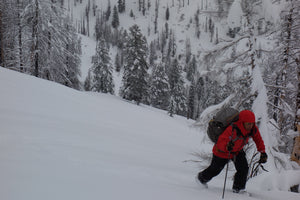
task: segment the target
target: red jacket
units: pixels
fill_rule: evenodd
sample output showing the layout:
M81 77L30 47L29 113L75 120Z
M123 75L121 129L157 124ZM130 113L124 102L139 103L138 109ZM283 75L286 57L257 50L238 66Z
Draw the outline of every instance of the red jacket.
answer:
M252 131L248 132L245 129L243 125L244 122L255 122L255 118L254 113L248 110L245 110L240 112L238 121L233 124L238 127L241 132L243 136L238 135L237 130L234 128L232 131L232 126L227 127L227 129L220 135L216 144L214 145L213 150L214 155L221 158L231 159L236 155L243 149L244 145L248 143L249 137L246 136L252 132L251 136L253 139L259 152L264 153L265 151L265 146L260 133L256 125L254 126ZM233 150L231 151L230 156L228 151L226 147L229 141L231 141L231 139L234 143Z

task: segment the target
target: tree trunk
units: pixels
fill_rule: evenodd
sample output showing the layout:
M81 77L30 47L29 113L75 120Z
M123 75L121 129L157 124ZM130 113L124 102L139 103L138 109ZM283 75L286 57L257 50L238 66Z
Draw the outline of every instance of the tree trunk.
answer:
M21 18L20 13L21 9L21 5L20 0L18 0L17 2L18 12L17 10L18 14L18 43L19 47L18 45L19 51L19 64L20 70L22 73L24 69L23 66L23 57L22 40L22 35Z
M0 65L4 67L4 51L3 47L4 49L3 42L3 31L2 26L3 28L2 23L2 11L0 8Z
M288 18L286 32L287 30L286 46L284 49L284 56L283 63L284 67L281 74L281 79L280 81L283 88L283 89L280 90L279 96L280 100L279 103L279 107L283 108L283 103L285 100L286 96L286 92L284 88L288 87L287 86L287 70L289 66L289 62L291 55L290 57L290 53L291 43L290 45L292 27L293 23L293 9L295 8L291 8L289 13ZM278 123L281 135L282 133L283 135L285 117L283 109L279 111L279 116Z
M298 85L297 92L296 107L296 113L294 127L295 131L296 130L298 125L299 129L299 133L300 131L300 69L299 71L300 67L300 58L298 59L296 59L296 63L298 67L298 73L297 71L298 79Z
M33 25L33 30L32 34L33 44L34 66L34 76L39 77L39 55L38 48L39 50L38 42L39 38L38 37L38 25L39 9L38 0L35 0L36 7L35 8L35 17Z

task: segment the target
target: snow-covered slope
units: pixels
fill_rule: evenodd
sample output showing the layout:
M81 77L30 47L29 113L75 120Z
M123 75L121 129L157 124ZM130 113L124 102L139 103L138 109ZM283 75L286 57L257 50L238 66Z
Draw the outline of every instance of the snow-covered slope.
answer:
M202 134L190 126L193 122L180 117L171 118L164 112L145 106L140 106L121 100L117 97L108 95L79 92L57 84L15 72L0 67L0 92L1 96L0 117L0 200L75 200L104 199L141 199L145 200L162 199L216 199L221 197L224 176L220 175L209 184L209 190L199 188L194 181L195 174L200 170L197 165L192 162L182 162L191 158L190 153L198 150ZM261 187L275 180L275 184L279 182L273 174L250 180L248 188L253 197L239 196L230 191L232 182L229 178L225 199L290 199L299 199L299 194L278 191L276 186L267 191L271 187ZM231 171L229 177L233 177Z

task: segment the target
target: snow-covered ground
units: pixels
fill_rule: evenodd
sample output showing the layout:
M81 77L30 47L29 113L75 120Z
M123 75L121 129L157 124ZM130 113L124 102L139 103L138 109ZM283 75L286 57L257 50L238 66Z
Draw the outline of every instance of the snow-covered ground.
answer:
M162 111L142 105L138 106L130 102L126 102L115 96L101 94L81 92L41 79L0 68L0 92L1 96L0 115L0 200L91 200L98 199L115 200L120 199L127 200L148 200L159 199L163 200L202 199L221 199L224 176L224 171L209 183L209 189L203 189L196 184L194 178L200 169L197 163L183 161L191 159L197 159L190 154L196 152L201 148L202 133L191 125L195 122L176 116L172 118ZM250 180L247 187L252 197L231 193L232 177L234 172L230 170L226 188L225 199L234 199L245 200L249 199L280 200L299 200L300 194L288 192L287 182L298 180L295 173L284 172L280 174L270 171Z

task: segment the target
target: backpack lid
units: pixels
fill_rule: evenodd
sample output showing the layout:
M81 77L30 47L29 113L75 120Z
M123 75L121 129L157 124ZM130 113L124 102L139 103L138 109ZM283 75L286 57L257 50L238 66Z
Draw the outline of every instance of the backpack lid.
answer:
M233 108L229 107L221 109L219 112L217 112L214 118L214 120L219 122L223 124L224 127L229 125L231 123L238 120L239 118L239 111Z

